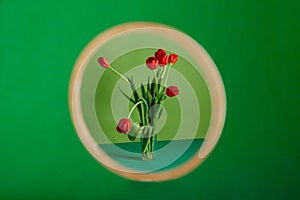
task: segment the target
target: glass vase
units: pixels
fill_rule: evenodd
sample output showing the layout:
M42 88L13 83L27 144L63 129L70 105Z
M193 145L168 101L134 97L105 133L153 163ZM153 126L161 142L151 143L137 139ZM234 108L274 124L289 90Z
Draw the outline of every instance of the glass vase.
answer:
M153 135L155 136L145 137L147 138L141 138L141 147L142 159L145 160L154 160L155 158L155 146L157 138L157 135Z

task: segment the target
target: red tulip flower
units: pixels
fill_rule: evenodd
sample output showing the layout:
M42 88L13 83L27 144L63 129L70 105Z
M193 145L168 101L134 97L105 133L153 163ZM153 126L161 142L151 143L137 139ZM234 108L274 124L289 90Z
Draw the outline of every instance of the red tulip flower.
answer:
M149 57L148 59L147 57L146 63L147 67L152 70L156 69L158 66L158 60L154 57Z
M168 62L169 58L167 54L163 49L159 49L156 53L155 51L155 57L158 61L159 65L163 67L164 66L168 64Z
M174 54L170 54L169 57L169 63L171 64L175 64L176 63L178 59L178 55Z
M120 133L128 134L130 132L131 126L131 121L127 118L122 118L119 122L116 128L116 130Z
M110 63L109 62L106 58L102 57L100 57L98 58L98 62L102 67L107 68L111 67L110 66Z
M170 97L173 97L179 95L179 90L177 86L169 86L166 90L166 95Z

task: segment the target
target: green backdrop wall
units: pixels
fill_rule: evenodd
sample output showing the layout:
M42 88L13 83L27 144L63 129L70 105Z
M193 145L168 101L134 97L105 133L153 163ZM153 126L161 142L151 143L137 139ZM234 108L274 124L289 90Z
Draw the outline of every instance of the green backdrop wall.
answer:
M163 198L180 199L300 199L299 185L300 175L299 145L300 137L299 125L300 79L299 59L300 31L299 1L295 0L236 1L232 0L158 1L81 1L0 0L0 182L0 199L64 199L159 199ZM68 108L68 85L74 62L85 45L99 33L115 25L132 21L153 21L173 26L188 34L200 43L210 54L216 63L223 78L227 94L228 108L226 122L220 141L211 155L203 164L194 171L181 179L160 183L146 183L130 181L111 173L98 164L83 147L72 126Z

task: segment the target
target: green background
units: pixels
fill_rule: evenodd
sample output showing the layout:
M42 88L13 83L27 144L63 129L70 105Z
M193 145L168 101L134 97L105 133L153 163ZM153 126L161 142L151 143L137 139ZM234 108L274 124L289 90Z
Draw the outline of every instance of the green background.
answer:
M207 0L185 1L93 1L32 1L0 0L0 7L0 129L0 199L31 199L52 198L97 199L156 199L160 198L183 199L300 199L299 184L300 175L299 144L300 137L299 130L300 75L299 62L300 29L299 16L300 1L294 0L279 1L275 0L255 1ZM199 167L191 173L179 180L160 183L146 183L130 181L111 173L99 165L84 148L77 136L71 122L68 107L68 90L69 78L75 61L81 51L90 40L102 31L114 25L130 21L153 21L167 24L180 29L198 41L210 54L216 63L223 78L227 94L228 107L225 127L219 142L211 156Z

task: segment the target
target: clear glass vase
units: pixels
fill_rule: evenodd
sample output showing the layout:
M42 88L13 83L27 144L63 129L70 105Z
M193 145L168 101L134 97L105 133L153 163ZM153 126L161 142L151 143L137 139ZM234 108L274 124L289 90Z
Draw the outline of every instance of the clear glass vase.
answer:
M142 159L145 160L154 160L155 158L155 146L157 138L157 135L153 135L155 136L145 137L147 138L141 138L141 147Z

